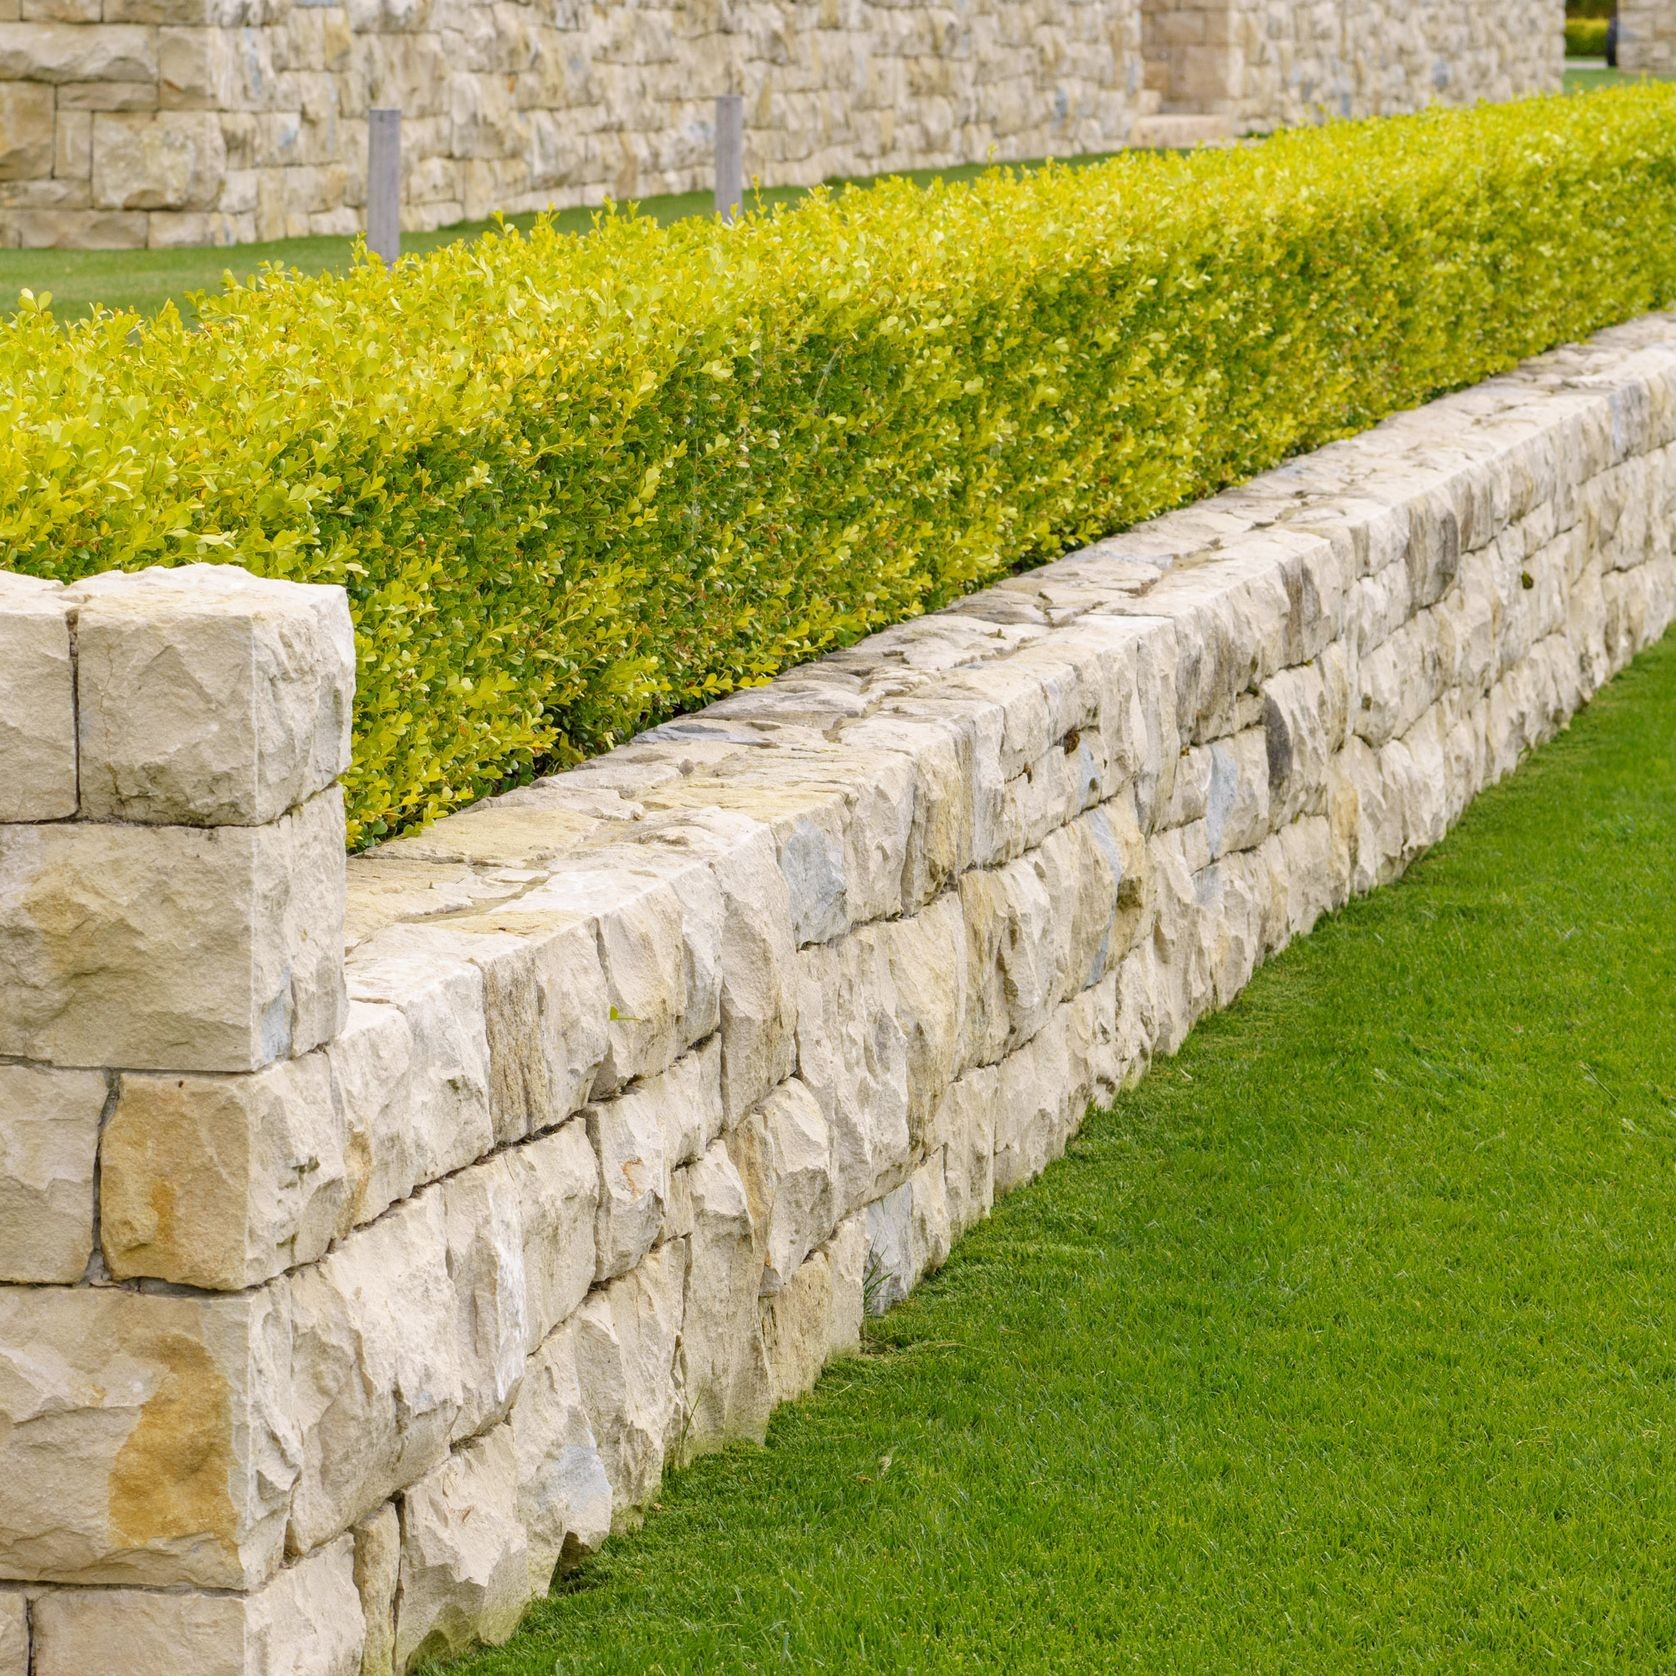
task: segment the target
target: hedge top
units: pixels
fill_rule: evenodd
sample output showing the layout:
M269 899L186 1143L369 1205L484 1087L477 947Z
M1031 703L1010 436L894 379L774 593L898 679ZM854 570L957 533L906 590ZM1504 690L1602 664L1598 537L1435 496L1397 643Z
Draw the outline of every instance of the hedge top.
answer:
M1286 133L1243 150L991 174L966 187L883 182L728 226L604 214L591 237L505 232L387 270L370 261L339 280L274 274L200 305L201 330L109 312L64 329L37 303L0 325L0 566L65 579L116 567L231 559L263 574L346 585L358 625L355 760L347 780L353 840L366 843L907 616L1566 340L1676 299L1676 87L1658 86Z

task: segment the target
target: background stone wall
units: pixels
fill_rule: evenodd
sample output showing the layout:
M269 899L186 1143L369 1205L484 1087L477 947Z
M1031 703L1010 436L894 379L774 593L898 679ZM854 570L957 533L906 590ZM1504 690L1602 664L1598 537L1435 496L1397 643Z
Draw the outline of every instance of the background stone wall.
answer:
M1618 25L1618 66L1625 71L1670 74L1676 71L1676 0L1621 0L1617 7Z
M211 567L55 586L0 577L0 1579L0 1676L286 1671L287 1676L383 1676L477 1636L503 1638L555 1571L651 1500L665 1463L747 1434L947 1254L957 1234L1061 1151L1089 1104L1126 1084L1323 912L1395 875L1676 615L1676 317L1657 316L1564 350L653 731L604 757L345 862L333 776L343 761L350 669L343 597Z
M840 174L1109 151L1128 143L1188 143L1317 116L1412 109L1437 97L1461 102L1559 86L1559 0L1484 0L1474 7L1380 0L964 0L940 7L913 0L356 0L0 0L0 244L154 246L355 232L363 223L367 108L393 105L404 111L405 226L426 229L488 214L707 187L712 179L714 94L743 91L747 101L746 171L771 184L808 184Z

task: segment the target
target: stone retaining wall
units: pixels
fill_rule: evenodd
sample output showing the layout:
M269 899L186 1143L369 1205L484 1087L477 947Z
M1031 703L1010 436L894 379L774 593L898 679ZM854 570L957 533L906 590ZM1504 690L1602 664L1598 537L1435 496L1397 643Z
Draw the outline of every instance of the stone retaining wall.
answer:
M1090 1103L1129 1083L1321 913L1393 876L1676 615L1676 316L1610 331L656 730L607 756L344 862L336 774L344 763L352 648L342 595L203 567L55 586L0 578L0 1578L0 1676L388 1673L475 1636L504 1637L559 1566L637 1515L668 1464L763 1425L994 1203L1060 1153Z
M1291 0L965 0L952 7L876 0L560 0L340 0L0 0L0 245L165 246L352 233L363 226L368 106L403 110L405 226L425 229L494 213L705 188L713 181L713 96L746 94L746 170L776 185L907 168L1109 151L1130 142L1186 143L1323 115L1371 114L1559 88L1561 43L1558 0L1481 0L1474 6L1370 0L1324 7ZM1180 126L1182 112L1213 113L1210 122Z

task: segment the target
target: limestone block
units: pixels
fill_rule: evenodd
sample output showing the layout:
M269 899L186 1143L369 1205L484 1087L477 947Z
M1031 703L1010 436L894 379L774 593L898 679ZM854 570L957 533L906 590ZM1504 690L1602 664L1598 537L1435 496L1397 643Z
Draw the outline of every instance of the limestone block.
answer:
M21 1589L0 1589L0 1676L30 1676L30 1637L29 1610L26 1596Z
M673 1240L658 1247L631 1273L592 1293L575 1316L577 1375L584 1405L612 1494L614 1522L621 1523L651 1498L659 1483L665 1458L678 1441L684 1420L677 1403L674 1368L682 1311L686 1257L685 1241Z
M955 1236L988 1215L995 1198L994 1176L995 1130L1000 1092L1000 1071L992 1065L968 1070L943 1092L925 1138L928 1153L942 1157L945 1179L945 1193L951 1230Z
M146 1276L217 1290L240 1290L323 1254L332 1240L348 1230L353 1195L342 1115L335 1103L326 1055L316 1052L245 1077L125 1076L101 1146L100 1233L107 1266L115 1278Z
M0 1279L18 1282L74 1282L82 1277L93 1251L94 1174L100 1125L110 1090L104 1073L65 1071L19 1065L0 1065Z
M975 870L961 878L960 901L968 938L968 1005L961 1065L992 1062L1039 1028L1069 977L1069 927L1060 917L1037 858L1029 855L995 870Z
M754 1224L746 1189L724 1144L718 1140L688 1171L692 1208L692 1228L677 1368L681 1403L685 1419L680 1451L685 1457L737 1437L760 1439L766 1430L770 1401L766 1355L760 1339L759 1285L763 1270L763 1231Z
M0 667L5 673L0 688L0 821L52 821L73 815L77 804L73 673L68 618L62 589L42 579L0 572ZM0 136L11 131L6 101L15 94L41 91L51 103L50 90L0 83ZM6 178L6 152L0 148L0 178Z
M690 1055L670 1072L630 1089L615 1099L587 1109L587 1134L599 1166L599 1193L596 1220L596 1279L602 1281L627 1273L638 1264L660 1235L671 1199L671 1172L684 1153L683 1137L704 1130L703 1091L695 1056ZM711 1111L720 1132L719 1085Z
M995 1133L994 1190L997 1197L1040 1174L1047 1163L1060 1155L1086 1104L1086 1092L1078 1089L1072 1075L1065 1009L1058 1009L1047 1025L1030 1041L999 1063L1000 1085Z
M528 1599L529 1549L518 1514L517 1461L509 1427L502 1426L462 1447L408 1490L403 1501L401 1568L397 1601L395 1669L401 1672L424 1660L458 1651L478 1640L497 1645L512 1635Z
M981 822L987 833L999 819L1003 782L999 766L1000 717L992 711L991 753L979 753L977 719L952 710L930 715L880 711L847 726L840 735L847 745L872 751L892 751L906 756L914 767L914 799L903 888L903 907L911 913L947 886L973 861L975 834ZM981 765L992 769L987 776L980 773Z
M846 1216L900 1180L910 1156L907 1041L897 1018L897 999L886 952L877 934L863 930L835 943L808 947L799 956L802 984L799 1003L799 1074L821 1108L832 1138L835 1208Z
M453 1441L474 1436L505 1415L522 1377L532 1335L526 1313L528 1298L524 1264L524 1232L520 1192L506 1153L450 1177L435 1190L442 1198L446 1222L448 1280L453 1293L461 1400L452 1430Z
M910 918L883 924L874 933L888 963L896 1002L896 1020L904 1039L907 1060L908 1130L915 1143L923 1133L935 1101L960 1069L967 1006L969 945L959 896L951 891Z
M528 1332L527 1351L531 1353L582 1302L593 1282L596 1269L596 1216L599 1198L599 1170L585 1124L577 1120L504 1155L519 1198L526 1294L524 1312Z
M510 1424L517 1464L518 1514L528 1540L530 1596L537 1597L549 1591L557 1568L597 1549L612 1529L612 1490L582 1397L577 1368L577 1323L568 1323L548 1338L532 1357L511 1413Z
M695 816L692 826L701 837L721 897L720 970L720 1070L723 1113L728 1122L740 1117L790 1074L795 1062L796 998L795 940L790 899L771 833L759 824L719 812ZM670 827L659 836L665 842L685 836L684 828Z
M0 897L10 904L0 928L0 1053L73 1065L113 1064L148 1069L247 1071L312 1048L336 1033L342 1017L343 817L341 793L334 787L269 826L197 828L94 824L0 825Z
M872 1281L866 1304L870 1313L882 1314L907 1295L927 1271L940 1267L948 1255L953 1237L946 1183L945 1160L935 1153L899 1187L867 1207L865 1214L868 1239L868 1269Z
M788 1079L728 1138L747 1195L752 1222L760 1231L763 1251L759 1287L764 1297L779 1291L829 1234L835 1222L830 1128L818 1102L801 1080Z
M54 94L49 86L24 82L0 82L0 180L28 180L41 178L51 173L53 154Z
M93 189L96 206L111 209L208 209L214 207L226 174L226 148L219 119L212 111L145 114L101 114L95 119L93 137Z
M292 1413L303 1440L290 1521L291 1546L306 1551L333 1537L444 1458L463 1402L455 1292L448 1270L444 1197L433 1188L351 1235L322 1261L291 1276L285 1286L293 1304L294 1348Z
M762 1301L762 1336L772 1401L777 1405L812 1389L827 1359L833 1284L830 1260L823 1249L809 1255L780 1290Z
M154 81L156 74L155 44L150 29L123 25L103 25L93 29L69 23L0 23L0 82L26 81L52 83L113 83Z
M34 1676L83 1676L96 1671L170 1672L170 1676L361 1676L364 1626L353 1574L353 1545L347 1536L289 1566L251 1594L211 1594L102 1589L47 1592L34 1605Z
M720 1021L720 891L702 861L682 858L669 868L666 858L632 845L609 845L563 864L548 881L518 899L521 913L563 912L590 927L597 941L607 999L606 1052L592 1083L595 1097L610 1094L634 1079L662 1072L688 1046L714 1031Z
M255 578L235 565L201 564L99 576L67 590L76 615L82 813L90 818L188 825L268 823L328 787L348 765L354 674L354 637L343 589ZM101 125L133 120L109 116ZM116 207L139 207L124 197Z
M353 1544L353 1577L362 1613L363 1637L359 1676L392 1676L395 1644L395 1606L401 1551L400 1522L396 1504L391 1501L357 1523L350 1534Z
M223 1298L152 1295L102 1288L0 1288L0 1432L6 1436L6 1472L0 1476L0 1568L7 1576L63 1582L249 1589L279 1564L288 1498L298 1470L298 1425L289 1390L289 1317L285 1299L266 1290Z
M1321 665L1312 664L1282 671L1265 683L1263 730L1267 767L1267 821L1280 829L1303 813L1322 814L1326 804L1327 764L1332 747L1333 706Z
M490 1109L496 1142L507 1144L556 1125L579 1109L599 1076L607 1053L611 1009L595 926L584 916L554 906L538 889L505 904L470 914L456 914L437 926L390 926L356 951L350 962L351 978L374 962L471 963L482 974L482 1010L489 1053Z

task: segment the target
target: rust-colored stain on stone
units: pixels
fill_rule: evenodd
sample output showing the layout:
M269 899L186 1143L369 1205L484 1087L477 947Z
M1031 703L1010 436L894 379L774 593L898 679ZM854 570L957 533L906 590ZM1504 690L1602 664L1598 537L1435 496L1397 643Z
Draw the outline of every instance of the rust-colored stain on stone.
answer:
M138 1549L209 1537L237 1555L237 1517L229 1487L232 1464L232 1409L230 1385L203 1345L184 1335L170 1332L159 1336L152 1352L164 1371L158 1387L142 1407L139 1420L119 1451L109 1479L109 1509L112 1534L121 1546Z

